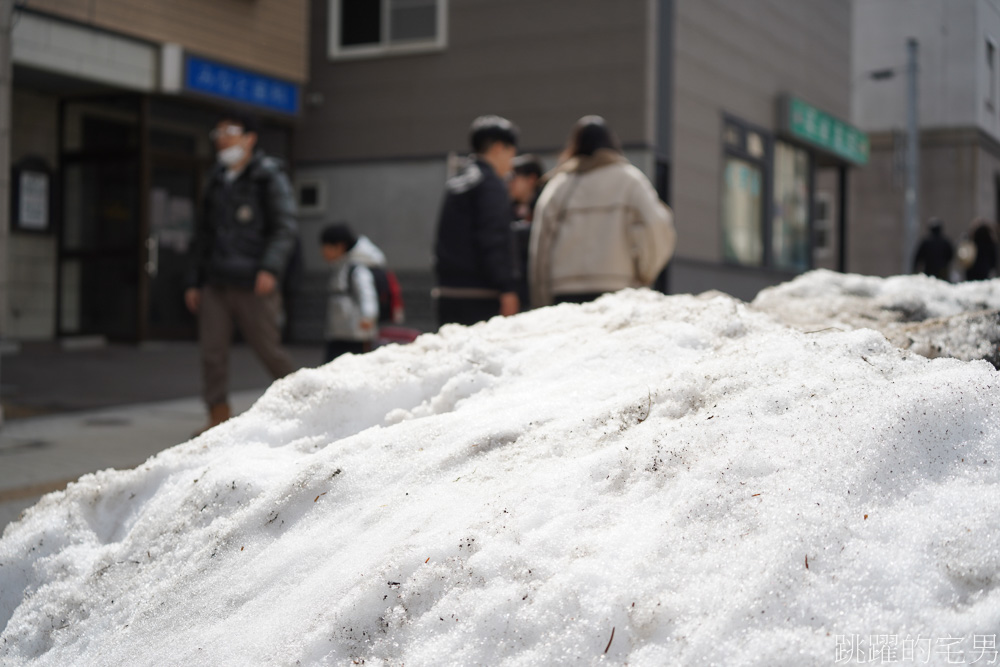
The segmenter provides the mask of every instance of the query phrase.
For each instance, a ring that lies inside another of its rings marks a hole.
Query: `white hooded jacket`
[[[369,341],[375,338],[378,330],[377,321],[379,314],[378,294],[370,267],[385,267],[385,254],[366,237],[361,235],[353,248],[340,259],[332,264],[327,293],[325,339],[343,341]],[[372,326],[366,330],[361,327],[362,320],[372,320]]]

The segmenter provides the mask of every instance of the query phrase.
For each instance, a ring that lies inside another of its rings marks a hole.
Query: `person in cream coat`
[[[580,303],[590,301],[605,293],[631,287],[650,286],[672,255],[676,240],[671,211],[660,199],[645,175],[625,158],[615,137],[601,116],[584,116],[574,126],[560,165],[547,175],[547,182],[536,205],[529,250],[529,275],[532,305],[536,307],[565,302]]]

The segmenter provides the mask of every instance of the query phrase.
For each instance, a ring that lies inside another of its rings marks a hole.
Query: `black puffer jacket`
[[[435,248],[438,285],[443,288],[467,288],[494,291],[498,293],[515,291],[516,283],[512,259],[510,223],[510,203],[506,186],[490,165],[473,157],[459,174],[449,180],[439,220]]]
[[[258,271],[266,270],[281,279],[297,239],[294,196],[287,176],[283,173],[281,162],[258,151],[240,175],[232,182],[227,181],[225,168],[220,165],[213,169],[207,186],[202,212],[192,245],[192,266],[189,278],[190,286],[200,287],[206,284],[253,288]]]

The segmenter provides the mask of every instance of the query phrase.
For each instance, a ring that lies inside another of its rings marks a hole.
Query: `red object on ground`
[[[405,344],[413,342],[422,332],[416,329],[399,326],[382,326],[379,330],[375,347],[378,347],[392,343]]]

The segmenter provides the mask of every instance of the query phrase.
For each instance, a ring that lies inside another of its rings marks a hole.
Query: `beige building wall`
[[[721,258],[720,188],[722,179],[722,119],[724,112],[770,131],[775,130],[777,97],[782,93],[792,93],[812,105],[848,121],[850,108],[850,45],[851,17],[849,0],[804,0],[781,2],[710,0],[676,1],[673,180],[674,208],[679,231],[676,261],[719,262]]]
[[[31,0],[30,9],[59,16],[88,25],[159,43],[177,43],[194,53],[303,84],[308,76],[307,32],[308,0]]]
[[[891,133],[870,134],[870,157],[868,165],[852,174],[850,183],[851,205],[850,228],[848,236],[849,252],[848,272],[870,275],[891,275],[898,272],[902,266],[902,243],[900,221],[903,211],[902,171],[897,168],[896,144]]]
[[[305,109],[296,154],[300,164],[439,156],[451,151],[467,151],[467,127],[476,116],[491,113],[508,117],[522,128],[522,147],[533,150],[554,149],[564,144],[573,122],[586,113],[605,116],[626,145],[647,144],[652,140],[649,36],[653,3],[649,0],[507,0],[501,1],[449,0],[447,46],[442,50],[419,54],[340,60],[330,60],[328,44],[329,0],[314,0],[310,29],[313,56],[309,93],[323,97],[320,105]]]
[[[888,276],[911,268],[912,258],[904,258],[902,249],[904,224],[902,153],[896,154],[891,143],[893,127],[901,134],[906,126],[906,77],[900,66],[904,64],[907,37],[918,39],[918,104],[920,128],[919,237],[925,235],[929,218],[943,219],[946,234],[953,242],[968,231],[974,217],[998,218],[998,175],[1000,168],[1000,80],[997,73],[1000,41],[1000,2],[996,0],[926,0],[917,4],[906,0],[855,0],[854,75],[857,82],[854,99],[855,121],[873,137],[872,162],[852,178],[851,271]],[[871,80],[870,71],[896,66],[898,75],[886,80]]]
[[[37,234],[15,231],[10,233],[8,244],[8,300],[7,319],[3,337],[19,340],[35,340],[51,338],[55,331],[57,241],[54,234]],[[29,156],[41,157],[53,168],[58,162],[57,130],[58,124],[58,99],[53,96],[15,89],[13,93],[13,127],[17,130],[12,137],[10,159],[12,165]]]
[[[993,220],[997,213],[997,175],[1000,171],[1000,145],[980,130],[973,128],[927,130],[922,132],[920,146],[920,238],[927,232],[927,220],[939,217],[944,223],[945,235],[955,242],[968,231],[974,218],[981,217]],[[870,163],[852,177],[852,222],[849,240],[850,272],[886,276],[911,270],[912,258],[903,258],[902,221],[905,215],[902,164],[902,154],[897,154],[898,140],[894,143],[892,133],[871,133],[872,150]]]

